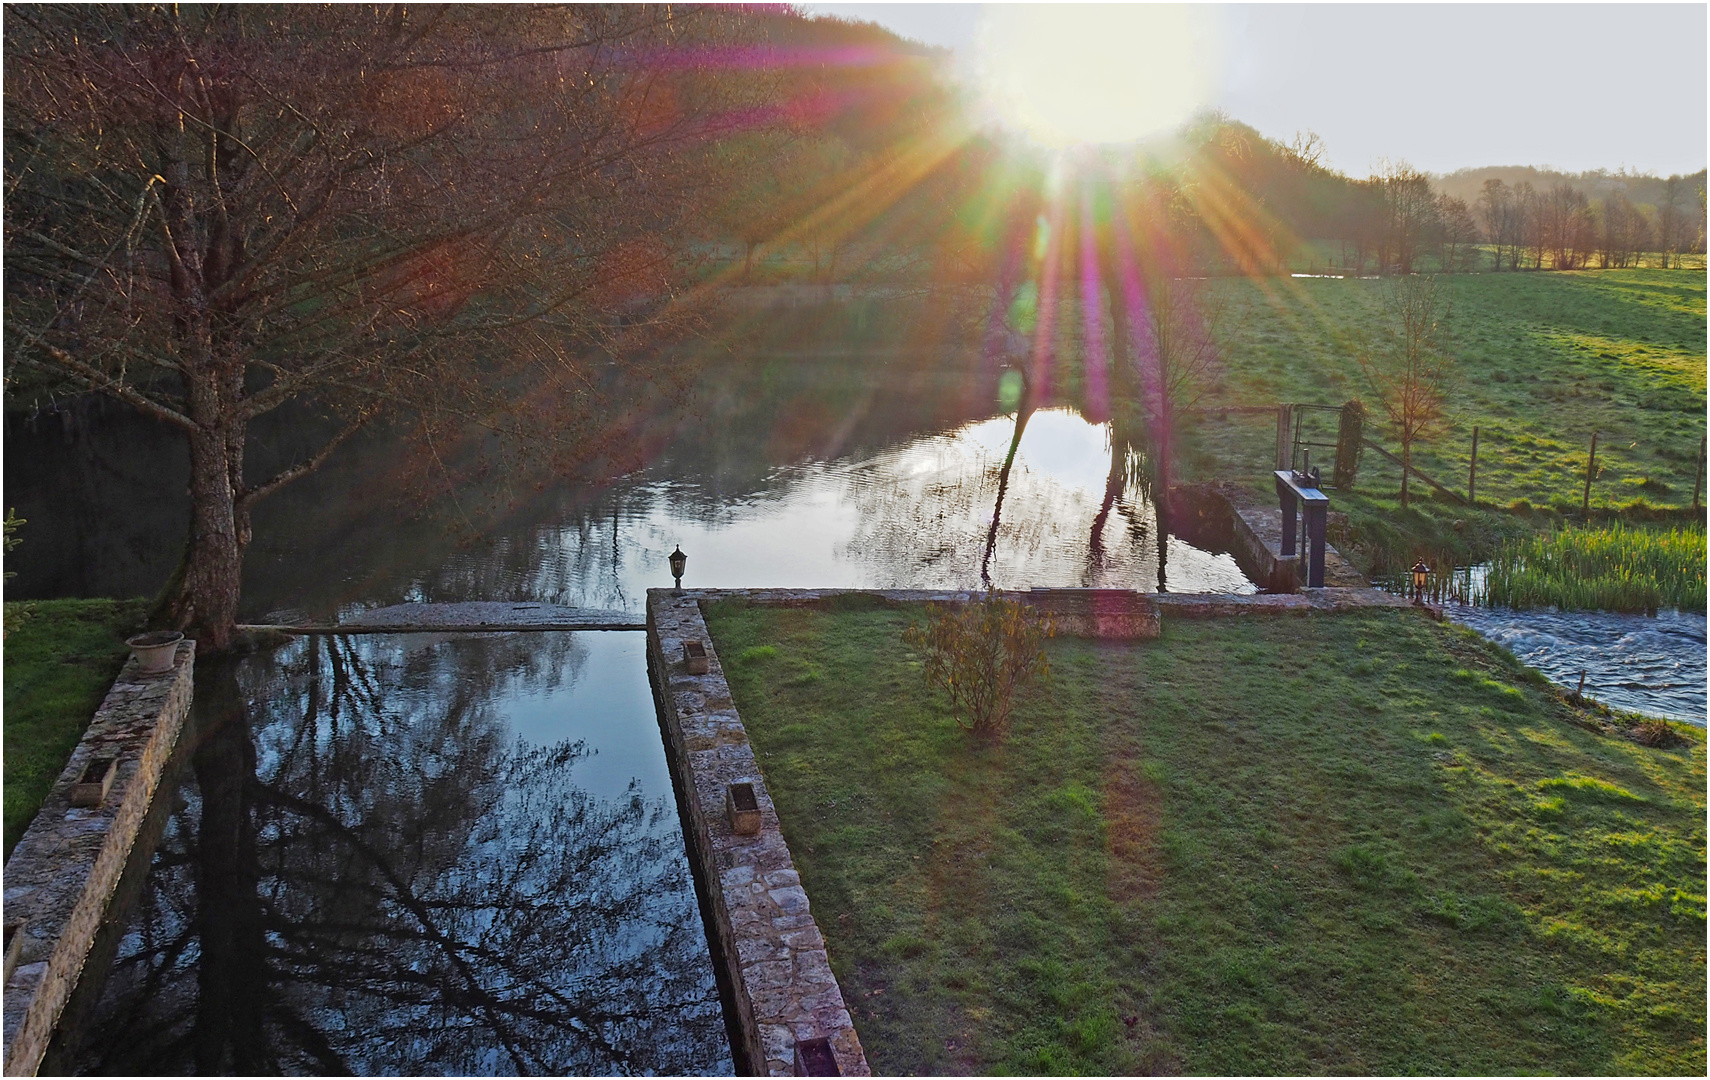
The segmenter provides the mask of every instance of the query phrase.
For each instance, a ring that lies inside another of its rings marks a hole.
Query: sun
[[[1047,146],[1126,142],[1173,128],[1210,103],[1219,60],[1208,10],[1180,5],[1002,5],[986,5],[973,63],[985,108],[999,120]]]

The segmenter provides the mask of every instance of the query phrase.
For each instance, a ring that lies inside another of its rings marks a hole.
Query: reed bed
[[[1655,614],[1659,609],[1677,607],[1684,611],[1704,611],[1706,603],[1706,534],[1702,529],[1674,528],[1669,531],[1616,526],[1569,528],[1559,532],[1505,543],[1489,564],[1480,601],[1488,605],[1524,609],[1554,607],[1563,610],[1595,610]]]

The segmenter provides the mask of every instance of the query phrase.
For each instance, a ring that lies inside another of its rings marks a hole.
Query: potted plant
[[[139,672],[146,675],[161,674],[174,669],[177,645],[185,638],[180,631],[153,631],[130,637],[126,642],[139,663]]]

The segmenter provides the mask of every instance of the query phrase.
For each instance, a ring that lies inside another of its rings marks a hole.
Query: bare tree
[[[1681,177],[1672,174],[1664,183],[1663,194],[1656,207],[1656,240],[1663,257],[1663,269],[1669,268],[1671,257],[1678,253],[1682,220],[1679,206],[1682,184]],[[1678,267],[1678,256],[1674,262]]]
[[[1424,239],[1435,223],[1437,208],[1427,175],[1404,162],[1386,162],[1380,164],[1377,176],[1383,195],[1386,215],[1384,232],[1379,253],[1380,268],[1385,272],[1412,273]]]
[[[599,432],[599,377],[638,325],[666,326],[682,312],[669,302],[685,267],[666,237],[681,236],[713,174],[713,148],[737,82],[708,58],[738,27],[741,14],[676,7],[135,6],[42,8],[5,8],[6,364],[8,387],[30,376],[108,395],[181,431],[189,447],[192,511],[185,562],[169,592],[169,619],[218,651],[231,636],[254,503],[318,467],[357,431],[385,415],[407,420],[424,439],[476,424],[517,448],[567,454]],[[329,434],[310,455],[270,477],[245,472],[246,431],[257,417],[293,403],[329,420]]]
[[[1485,239],[1492,247],[1493,269],[1502,270],[1503,253],[1514,227],[1514,198],[1512,192],[1503,181],[1497,178],[1490,178],[1485,181],[1478,200],[1479,215],[1484,227]]]
[[[1446,422],[1446,398],[1455,370],[1447,324],[1453,310],[1437,279],[1430,277],[1402,277],[1390,282],[1383,300],[1383,321],[1356,357],[1400,442],[1403,466],[1401,506],[1409,505],[1409,477],[1413,444],[1441,431]]]
[[[1470,269],[1476,262],[1477,225],[1465,200],[1444,195],[1438,198],[1439,263],[1444,272],[1451,273]]]
[[[1514,234],[1513,265],[1517,269],[1526,259],[1530,259],[1534,270],[1542,269],[1543,258],[1547,247],[1544,200],[1528,182],[1522,182],[1516,186],[1516,228]]]
[[[1170,515],[1170,486],[1173,480],[1175,451],[1182,422],[1212,388],[1221,369],[1220,339],[1225,309],[1223,300],[1202,280],[1153,273],[1145,283],[1146,299],[1133,344],[1133,373],[1143,420],[1145,458],[1150,464],[1151,495],[1160,517],[1160,532],[1166,531]]]

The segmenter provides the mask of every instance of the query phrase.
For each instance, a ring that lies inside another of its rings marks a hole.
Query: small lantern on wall
[[[1416,602],[1423,603],[1427,578],[1431,568],[1420,559],[1411,569],[1414,598]]]
[[[682,552],[678,544],[668,558],[671,572],[674,578],[676,591],[681,592],[681,581],[686,565],[686,554]]]

